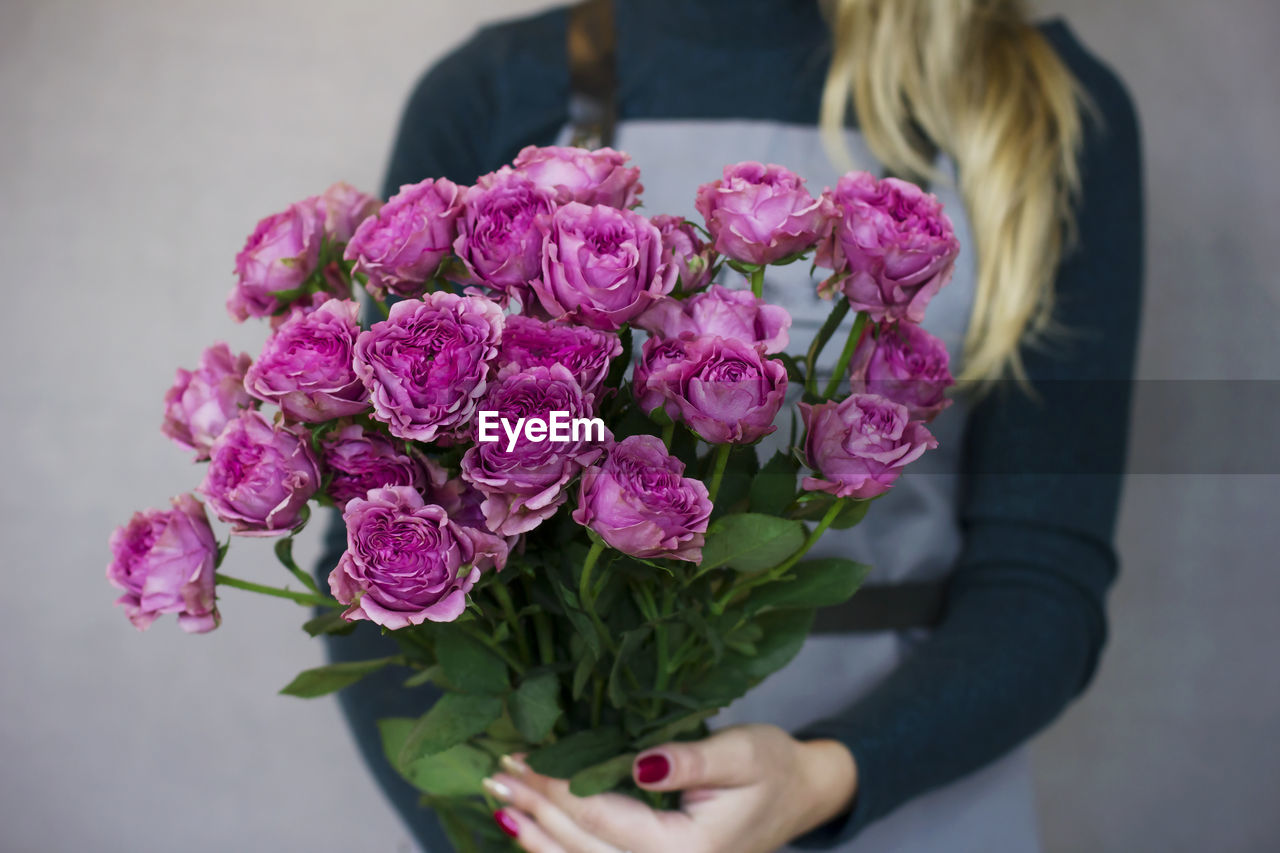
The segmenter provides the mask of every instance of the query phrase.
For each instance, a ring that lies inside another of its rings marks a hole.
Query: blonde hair
[[[945,180],[932,163],[935,148],[949,155],[957,167],[959,189],[967,209],[976,250],[977,278],[973,310],[965,341],[962,378],[985,383],[1002,376],[1025,378],[1018,345],[1050,328],[1054,274],[1073,232],[1072,213],[1080,180],[1077,159],[1082,133],[1081,107],[1084,102],[1073,77],[1039,30],[1028,21],[1023,2],[1016,0],[826,0],[835,49],[822,98],[820,125],[830,155],[846,167],[850,162],[842,131],[850,106],[870,149],[891,172],[916,179]]]

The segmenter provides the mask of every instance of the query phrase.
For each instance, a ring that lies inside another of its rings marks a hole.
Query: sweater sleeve
[[[1044,345],[1023,350],[1034,394],[1014,387],[998,388],[973,408],[966,428],[960,520],[965,540],[948,587],[943,620],[872,692],[838,715],[806,728],[800,738],[834,738],[848,746],[858,766],[859,786],[851,811],[799,839],[798,846],[821,848],[849,840],[863,828],[910,799],[955,780],[999,758],[1048,724],[1090,681],[1106,636],[1105,595],[1118,569],[1112,539],[1124,464],[1131,380],[1140,303],[1143,242],[1140,148],[1135,111],[1120,82],[1058,27],[1046,32],[1089,94],[1096,111],[1089,120],[1081,163],[1083,181],[1076,247],[1062,262],[1056,284],[1055,320],[1061,332]]]

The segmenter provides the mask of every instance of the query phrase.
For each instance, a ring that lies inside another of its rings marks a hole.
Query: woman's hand
[[[680,811],[656,811],[632,798],[614,793],[581,798],[570,794],[567,782],[536,774],[516,758],[503,758],[504,772],[485,781],[486,790],[506,805],[494,815],[499,825],[529,853],[770,853],[850,807],[856,788],[856,767],[849,751],[836,741],[799,742],[774,725],[747,725],[723,729],[703,741],[666,744],[638,755],[632,770],[638,786],[651,791],[683,791]]]

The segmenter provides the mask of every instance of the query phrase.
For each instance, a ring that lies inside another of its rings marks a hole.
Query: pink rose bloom
[[[633,394],[642,411],[649,413],[664,405],[666,398],[660,381],[666,367],[684,360],[687,355],[687,342],[679,338],[668,338],[650,337],[643,344],[640,356],[633,369],[632,388]]]
[[[421,295],[448,255],[457,233],[457,223],[462,211],[462,189],[447,179],[439,178],[403,186],[376,214],[362,221],[346,247],[344,258],[355,261],[355,271],[368,277],[366,288],[376,299],[383,299],[387,292],[404,297],[415,297]]]
[[[694,225],[682,217],[662,214],[653,216],[649,219],[662,235],[664,259],[675,265],[677,272],[676,290],[683,293],[692,293],[705,288],[711,281],[713,269],[718,256],[711,244],[704,241]]]
[[[289,301],[288,294],[299,290],[317,268],[324,229],[324,216],[320,210],[318,197],[311,197],[292,205],[284,211],[261,219],[236,257],[235,270],[237,281],[227,301],[227,310],[238,323],[252,317],[269,317]],[[281,294],[287,295],[283,302],[276,296]]]
[[[214,443],[206,476],[198,491],[205,496],[217,516],[232,527],[232,533],[249,536],[272,536],[284,534],[299,524],[303,507],[320,486],[321,476],[307,439],[283,426],[274,424],[259,412],[244,409],[227,427]]]
[[[337,506],[342,506],[355,497],[365,497],[371,489],[405,485],[422,491],[427,482],[427,461],[411,448],[391,439],[372,429],[367,430],[359,424],[351,424],[324,434],[320,442],[322,451],[324,469],[330,476],[327,493]]]
[[[324,231],[329,240],[338,243],[346,243],[350,241],[358,226],[379,209],[381,202],[376,198],[359,190],[344,182],[338,182],[329,187],[319,198],[320,208],[324,216]]]
[[[700,437],[712,444],[751,444],[776,430],[773,422],[784,400],[787,387],[786,369],[780,361],[765,358],[751,344],[731,338],[705,337],[687,340],[684,344],[684,357],[667,363],[644,378],[644,391],[661,398],[668,416],[683,423]]]
[[[599,205],[589,206],[572,202],[558,209],[545,228],[547,236],[542,259],[543,277],[531,284],[543,307],[553,319],[574,322],[607,331],[616,331],[643,312],[659,297],[673,291],[676,269],[663,261],[661,233],[644,217],[631,211]]]
[[[255,398],[278,405],[288,418],[306,422],[320,422],[360,413],[369,408],[368,392],[353,369],[353,351],[359,330],[359,306],[355,301],[334,299],[326,302],[309,314],[297,314],[278,328],[266,342],[259,358],[248,370],[244,385]]]
[[[622,344],[617,335],[599,331],[582,326],[545,322],[535,318],[516,315],[507,318],[498,355],[498,367],[513,366],[520,370],[536,366],[564,365],[586,393],[595,393],[603,383],[608,373],[612,359],[621,354]]]
[[[668,454],[662,440],[650,435],[633,435],[612,446],[603,462],[583,472],[579,492],[579,503],[572,516],[575,521],[591,529],[613,548],[640,559],[668,558],[699,563],[712,505],[706,486],[699,480],[683,476],[684,464]]]
[[[160,614],[175,613],[181,629],[189,633],[204,633],[216,628],[220,621],[215,599],[215,571],[219,547],[202,505],[190,495],[185,494],[172,499],[172,509],[165,511],[151,509],[134,514],[128,524],[116,529],[109,540],[113,559],[106,572],[109,582],[125,592],[116,603],[124,607],[129,620],[140,630],[145,630]]]
[[[850,383],[852,392],[878,394],[906,406],[911,419],[929,422],[953,402],[945,397],[946,389],[955,383],[949,369],[949,355],[943,342],[917,325],[906,322],[896,323],[883,323],[863,335],[851,360]]]
[[[893,178],[877,180],[867,172],[851,172],[840,179],[835,190],[827,193],[839,211],[831,230],[819,245],[815,264],[835,271],[819,288],[825,296],[840,288],[854,310],[867,311],[874,320],[893,319],[921,323],[930,300],[950,279],[960,247],[951,223],[937,198],[911,183]]]
[[[388,424],[392,435],[427,443],[469,426],[479,398],[485,393],[491,361],[496,356],[505,318],[497,303],[480,296],[460,296],[440,290],[417,300],[399,302],[391,307],[389,317],[360,334],[356,343],[354,367],[370,394],[376,418]]]
[[[594,416],[592,395],[584,393],[568,369],[561,365],[531,367],[525,370],[505,369],[478,407],[481,412],[490,411],[514,425],[521,419],[538,419],[547,427],[542,441],[530,441],[522,430],[513,443],[497,423],[492,431],[495,441],[481,441],[481,423],[477,420],[472,434],[476,442],[464,455],[461,466],[462,478],[486,495],[482,508],[488,529],[506,537],[528,532],[550,517],[567,498],[566,485],[583,467],[598,459],[608,435],[597,438],[584,430],[573,440],[550,440],[551,412],[565,412],[569,420]]]
[[[574,201],[586,204],[598,204],[621,208],[631,208],[637,204],[643,187],[639,182],[640,169],[626,167],[628,155],[609,148],[590,150],[580,148],[551,146],[544,147],[526,146],[517,156],[513,164],[514,170],[526,176],[539,186],[548,188],[556,193],[556,203],[563,204]]]
[[[446,622],[456,619],[465,610],[467,595],[485,569],[503,567],[507,553],[506,544],[494,535],[455,523],[439,505],[426,504],[416,490],[404,486],[372,490],[366,498],[355,498],[347,504],[343,516],[347,528],[348,548],[329,577],[330,590],[339,602],[348,606],[342,616],[349,621],[369,620],[392,631],[427,621]]]
[[[704,218],[716,250],[727,257],[742,263],[765,265],[810,249],[825,230],[833,209],[825,198],[815,199],[804,187],[804,180],[782,166],[745,162],[724,167],[722,179],[702,185],[697,192],[695,206]]]
[[[194,372],[178,368],[174,384],[165,395],[165,409],[162,432],[183,447],[196,451],[196,460],[207,460],[214,441],[240,409],[252,406],[254,402],[244,387],[244,378],[251,365],[251,358],[246,352],[234,357],[226,343],[218,342],[204,351]]]
[[[465,194],[464,209],[454,250],[475,282],[497,291],[504,303],[512,297],[524,304],[528,302],[528,283],[540,275],[543,235],[540,225],[555,209],[554,193],[524,175],[504,167],[499,171],[483,176]]]
[[[687,337],[716,336],[736,339],[755,346],[765,355],[783,352],[789,343],[789,330],[792,320],[786,309],[766,302],[747,290],[731,290],[718,284],[683,301],[667,297],[660,300],[635,322],[637,326],[661,337]]]
[[[891,487],[907,464],[919,458],[926,450],[937,447],[937,441],[923,424],[911,420],[906,407],[876,394],[855,394],[840,402],[827,402],[814,405],[799,403],[806,431],[804,449],[807,464],[819,476],[803,478],[802,487],[807,490],[828,492],[839,497],[867,499],[880,495]]]

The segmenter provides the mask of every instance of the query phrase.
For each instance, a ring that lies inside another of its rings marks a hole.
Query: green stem
[[[673,421],[663,427],[662,434],[662,440],[669,453],[674,437],[676,423]]]
[[[540,661],[545,666],[549,666],[554,663],[555,657],[554,646],[552,640],[551,623],[546,612],[538,611],[533,617],[539,651]]]
[[[824,392],[823,396],[828,399],[832,398],[838,390],[840,383],[848,369],[853,354],[861,338],[867,319],[867,312],[859,311],[856,316],[855,320],[831,378]]]
[[[715,446],[712,465],[711,478],[707,486],[709,500],[714,503],[719,490],[729,456],[733,446],[729,444],[721,444]]]
[[[490,588],[498,602],[517,644],[521,659],[527,664],[532,662],[530,647],[524,630],[520,623],[509,592],[503,582],[499,579],[495,579]]]
[[[750,277],[750,283],[753,294],[758,298],[763,298],[763,292],[764,266],[760,266],[752,270]]]
[[[591,714],[592,728],[598,728],[601,722],[604,691],[605,684],[603,680],[597,675],[594,679],[592,705]]]
[[[580,605],[589,612],[593,612],[593,603],[590,583],[591,575],[600,555],[605,547],[601,541],[594,541],[585,559],[579,582],[579,595]]]
[[[233,577],[219,572],[214,574],[216,583],[230,587],[291,600],[302,605],[336,608],[342,606],[330,598],[311,593],[297,592],[283,588],[260,584]]]
[[[817,362],[822,350],[849,311],[849,304],[847,300],[839,297],[831,312],[811,344],[806,356],[806,391],[810,394],[816,396],[817,390],[816,368]]]

